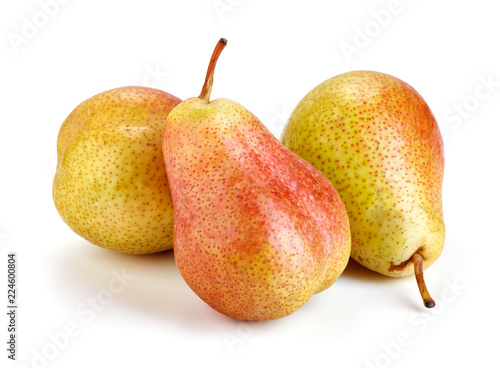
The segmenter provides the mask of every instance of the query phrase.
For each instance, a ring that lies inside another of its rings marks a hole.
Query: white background
[[[500,251],[498,234],[499,182],[500,23],[494,1],[407,1],[288,1],[238,0],[204,1],[58,0],[3,1],[0,7],[1,40],[0,75],[0,156],[1,160],[0,195],[0,301],[0,366],[7,362],[7,252],[17,251],[19,299],[17,348],[19,360],[11,366],[38,367],[66,367],[255,366],[388,367],[493,366],[498,365],[498,262]],[[60,218],[51,200],[51,186],[55,168],[57,132],[63,120],[80,102],[104,90],[127,85],[148,85],[165,90],[183,99],[199,95],[212,49],[221,36],[229,40],[217,66],[212,98],[227,97],[242,103],[278,135],[295,105],[310,89],[328,78],[350,70],[371,69],[392,74],[410,83],[423,95],[436,116],[445,139],[446,164],[443,194],[447,236],[443,256],[425,273],[427,284],[438,305],[431,311],[423,307],[414,278],[390,279],[351,263],[339,280],[328,290],[313,297],[302,309],[287,317],[271,322],[249,323],[232,320],[210,309],[185,285],[176,268],[172,252],[151,256],[130,256],[97,248],[74,234]],[[127,275],[122,291],[105,300],[110,282],[122,271]]]

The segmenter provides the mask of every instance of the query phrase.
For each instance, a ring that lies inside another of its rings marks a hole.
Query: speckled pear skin
[[[345,268],[350,255],[350,235],[347,214],[344,206],[332,185],[317,169],[284,147],[253,114],[240,104],[227,99],[217,99],[210,102],[197,98],[189,98],[175,108],[168,117],[165,125],[163,150],[169,181],[171,185],[175,217],[174,254],[180,273],[194,292],[214,309],[232,318],[244,320],[264,320],[281,318],[297,310],[313,295],[330,287]]]
[[[284,145],[319,169],[335,186],[347,209],[351,226],[352,246],[352,258],[368,268],[385,275],[397,277],[414,274],[414,268],[410,258],[418,250],[424,258],[424,269],[429,266],[441,255],[445,234],[441,197],[444,163],[443,144],[440,132],[434,116],[424,100],[410,85],[390,75],[371,71],[355,71],[339,75],[322,83],[309,92],[296,107],[282,133],[281,140]]]
[[[161,136],[165,119],[169,113],[182,100],[163,91],[144,87],[122,87],[97,94],[76,107],[63,123],[60,129],[57,144],[58,164],[53,183],[53,199],[59,214],[72,230],[90,242],[101,247],[122,252],[136,254],[155,253],[173,248],[173,206],[161,150]]]

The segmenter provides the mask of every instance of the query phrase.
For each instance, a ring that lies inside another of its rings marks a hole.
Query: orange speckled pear
[[[390,75],[371,71],[353,71],[334,77],[318,85],[303,98],[293,112],[282,134],[281,141],[285,146],[311,163],[329,178],[345,203],[350,220],[352,239],[352,257],[358,262],[370,269],[389,276],[400,277],[415,273],[424,302],[428,308],[435,305],[424,284],[422,270],[433,263],[441,255],[445,233],[441,197],[444,163],[442,138],[436,120],[423,98],[408,84]]]
[[[222,38],[217,45],[211,60],[202,92],[198,98],[189,98],[173,109],[165,124],[163,145],[164,157],[173,198],[175,219],[174,246],[175,259],[181,274],[193,291],[212,308],[230,317],[245,320],[264,320],[281,318],[297,310],[313,295],[330,287],[345,268],[350,255],[350,234],[347,214],[344,206],[331,183],[314,167],[284,147],[251,112],[237,102],[227,99],[209,101],[215,63],[226,42]]]
[[[127,253],[142,254],[164,251],[173,248],[173,206],[161,152],[161,136],[164,122],[168,114],[181,100],[165,92],[156,89],[130,86],[118,88],[100,93],[83,102],[72,111],[60,128],[57,144],[58,165],[53,184],[53,199],[59,214],[72,230],[92,243],[101,247]]]

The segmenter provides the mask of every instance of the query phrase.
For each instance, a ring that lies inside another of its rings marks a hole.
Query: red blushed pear
[[[435,304],[430,296],[423,279],[423,271],[437,260],[443,249],[445,234],[441,197],[444,165],[443,143],[437,122],[425,101],[411,86],[397,78],[386,74],[372,71],[353,71],[336,76],[322,83],[309,92],[296,107],[283,131],[281,139],[284,145],[319,169],[332,183],[344,201],[349,215],[352,238],[352,258],[369,269],[388,276],[397,277],[415,274],[425,306],[431,308]]]
[[[283,146],[253,114],[240,104],[228,99],[210,100],[215,64],[227,40],[221,39],[214,50],[201,94],[196,98],[189,98],[172,110],[166,121],[163,134],[163,153],[174,204],[174,249],[175,259],[181,274],[193,291],[212,308],[230,317],[245,320],[264,320],[281,318],[294,312],[315,294],[329,288],[343,271],[348,261],[350,252],[350,234],[347,214],[343,203],[331,183],[318,170]]]

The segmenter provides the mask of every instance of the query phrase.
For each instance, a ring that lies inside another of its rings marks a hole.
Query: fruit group
[[[348,211],[352,237],[352,258],[368,268],[385,275],[399,277],[412,274],[417,270],[417,279],[426,306],[431,308],[434,304],[424,285],[421,269],[429,267],[440,255],[443,248],[445,232],[441,199],[444,163],[442,138],[434,116],[423,98],[408,84],[390,75],[371,71],[355,71],[336,76],[318,85],[302,99],[293,112],[282,134],[281,140],[284,145],[319,169],[332,183],[342,198]]]
[[[140,254],[159,252],[173,248],[173,207],[161,151],[161,134],[164,122],[169,113],[181,100],[163,91],[144,87],[122,87],[97,94],[76,107],[61,125],[57,142],[58,165],[53,184],[53,199],[59,214],[72,230],[95,245],[122,252]]]
[[[203,90],[198,98],[189,98],[173,109],[166,122],[163,139],[163,152],[174,204],[175,221],[174,254],[181,275],[196,294],[215,310],[233,318],[247,320],[260,320],[281,318],[297,310],[314,294],[324,290],[334,283],[346,266],[350,252],[350,237],[348,220],[344,205],[330,182],[314,167],[284,147],[253,114],[240,104],[228,99],[209,100],[215,63],[226,42],[221,38],[212,56]]]

